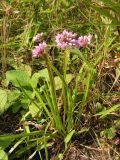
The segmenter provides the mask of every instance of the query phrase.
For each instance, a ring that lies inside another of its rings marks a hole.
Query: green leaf
[[[31,76],[32,70],[30,66],[31,65],[23,64],[20,60],[19,62],[17,61],[12,60],[14,59],[9,59],[8,63],[11,67],[12,65],[12,68],[16,69],[14,70],[19,70],[27,72],[29,75],[30,76]]]
[[[12,92],[11,90],[8,96],[8,103],[11,103],[17,100],[21,94],[22,93],[18,90],[13,90]]]
[[[0,149],[5,149],[10,145],[13,140],[9,139],[5,140],[0,140]]]
[[[0,90],[0,116],[3,112],[4,114],[4,111],[8,108],[6,107],[8,95],[7,91],[3,90]]]
[[[118,104],[111,107],[111,108],[100,112],[94,115],[96,116],[100,115],[100,118],[102,118],[110,114],[111,113],[116,111],[120,109],[120,104]]]
[[[114,127],[110,127],[112,128],[106,129],[99,134],[103,137],[104,136],[108,138],[109,139],[111,139],[115,137],[116,135],[115,131],[116,133],[116,131]]]
[[[75,132],[75,130],[73,130],[69,133],[68,133],[64,140],[65,144],[65,146],[67,146],[67,145],[71,139],[73,135]],[[66,148],[67,147],[65,147],[65,148]]]
[[[78,130],[78,134],[82,134],[82,133],[90,131],[89,130],[89,128],[85,128],[83,127],[79,132]]]
[[[20,70],[10,70],[12,71],[7,71],[6,73],[6,77],[7,83],[11,82],[14,86],[19,87],[20,87],[21,84],[22,87],[26,87],[24,86],[29,87],[30,87],[30,78],[27,72]]]
[[[42,107],[41,109],[37,107],[34,103],[31,103],[29,106],[29,110],[33,118],[34,117],[38,115],[39,117],[42,110]]]
[[[37,83],[38,83],[40,78],[42,78],[46,80],[49,80],[49,76],[47,68],[43,69],[36,73],[34,73],[31,79],[32,86],[35,88],[37,87]]]
[[[31,76],[31,74],[32,70],[30,66],[25,64],[21,63],[19,69],[19,70],[24,71],[27,73],[28,73],[29,76]]]
[[[58,76],[54,78],[56,90],[58,90],[62,88],[62,81],[59,76]],[[69,84],[74,77],[73,74],[67,74],[66,76],[66,80],[68,84]]]
[[[24,109],[28,108],[29,104],[32,102],[35,95],[36,94],[32,91],[23,89],[23,95],[25,96],[22,97],[20,103],[21,101],[22,106]]]
[[[10,140],[8,139],[14,140],[18,138],[26,137],[35,136],[39,135],[40,136],[44,136],[42,135],[46,136],[50,136],[56,138],[60,138],[60,136],[59,135],[55,133],[51,133],[47,132],[47,133],[40,131],[42,132],[38,131],[35,131],[28,133],[14,134],[8,134],[0,135],[0,140]]]
[[[11,107],[12,109],[12,113],[17,113],[19,110],[23,105],[20,101],[15,102]]]
[[[4,151],[5,150],[0,150],[0,160],[8,160],[8,156],[7,155]]]
[[[64,156],[64,154],[63,153],[59,153],[58,158],[60,159],[58,160],[63,160]]]
[[[101,103],[97,102],[96,105],[96,112],[100,112],[104,110],[106,110],[106,109]]]
[[[6,90],[0,90],[0,114],[3,114],[8,108],[14,104],[21,94],[20,91],[16,90],[12,91]]]

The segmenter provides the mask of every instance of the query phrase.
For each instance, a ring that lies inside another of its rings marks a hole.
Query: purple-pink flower
[[[43,56],[44,52],[44,51],[47,46],[46,42],[42,41],[44,42],[40,43],[39,44],[37,47],[36,45],[32,52],[32,57],[37,58]]]
[[[76,45],[76,37],[77,35],[75,33],[69,32],[65,30],[61,33],[57,34],[56,38],[55,42],[56,40],[57,46],[58,48],[63,49],[64,49],[70,46],[71,47]]]
[[[80,48],[86,46],[88,44],[90,44],[92,37],[92,35],[88,35],[88,37],[86,34],[85,36],[81,36],[77,39],[76,44],[76,48]]]
[[[92,35],[89,34],[89,35],[82,36],[78,37],[76,33],[70,32],[66,30],[65,29],[62,33],[58,33],[55,38],[56,38],[55,40],[57,44],[57,47],[63,50],[64,50],[69,47],[71,48],[75,47],[76,48],[81,48],[91,43]],[[36,57],[35,58],[43,56],[45,48],[47,47],[47,45],[45,41],[42,41],[42,37],[43,33],[38,33],[33,39],[33,41],[38,43],[40,44],[36,45],[32,52],[32,57]]]
[[[73,47],[80,48],[86,46],[88,44],[90,44],[92,37],[92,35],[88,35],[87,37],[87,35],[83,36],[81,36],[77,38],[77,35],[75,33],[66,31],[65,29],[62,33],[57,34],[56,39],[57,47],[63,50],[67,48],[68,47]]]
[[[38,33],[34,38],[33,36],[33,41],[36,42],[41,42],[42,40],[43,32],[40,32],[42,33]]]

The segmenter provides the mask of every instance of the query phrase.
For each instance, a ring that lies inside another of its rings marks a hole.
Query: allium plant
[[[47,45],[45,41],[39,43],[32,52],[32,56],[35,58],[40,57],[42,56],[45,60],[49,76],[49,82],[47,82],[46,87],[47,89],[44,90],[42,95],[35,89],[36,96],[40,102],[43,108],[51,121],[52,124],[55,129],[63,136],[65,136],[70,132],[74,130],[74,119],[73,115],[75,107],[75,98],[73,98],[73,93],[69,87],[68,88],[67,79],[67,68],[69,60],[70,51],[69,48],[80,48],[85,46],[91,42],[92,35],[78,37],[75,33],[64,30],[62,33],[58,33],[55,38],[56,38],[57,48],[61,49],[64,52],[63,57],[63,70],[62,74],[52,65],[49,56],[49,54],[44,54],[47,47]],[[63,107],[64,113],[63,111],[63,116],[61,116],[59,109],[57,100],[58,98],[56,94],[56,89],[54,76],[53,71],[60,78],[62,82]],[[78,81],[77,79],[76,85],[75,92],[77,92],[77,87]],[[34,40],[38,40],[40,35],[34,38]],[[85,93],[85,98],[84,96],[83,102],[84,102],[86,97],[87,97],[87,93]],[[89,83],[88,82],[87,91],[89,87]],[[90,80],[90,77],[88,77],[88,81]],[[83,106],[85,104],[83,103],[82,103]],[[44,99],[43,101],[43,97],[44,95]],[[82,106],[82,110],[84,109]]]

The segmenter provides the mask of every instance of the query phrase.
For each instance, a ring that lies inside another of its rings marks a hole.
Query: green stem
[[[63,59],[64,57],[63,64],[64,62],[63,67],[63,77],[66,83],[66,77],[67,67],[69,59],[69,50],[66,49],[64,52]],[[67,112],[66,114],[67,110],[67,92],[65,87],[63,83],[63,94],[64,108],[64,113],[63,117],[64,125],[66,120],[66,116]]]

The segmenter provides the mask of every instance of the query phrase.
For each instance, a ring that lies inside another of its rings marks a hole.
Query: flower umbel
[[[32,57],[37,58],[43,56],[44,52],[44,51],[47,46],[46,42],[43,41],[41,44],[40,42],[38,46],[35,46],[35,50],[34,48],[32,52]]]
[[[43,32],[40,32],[42,33],[38,33],[34,38],[33,36],[33,41],[36,42],[41,42],[42,40]]]
[[[57,47],[63,50],[67,47],[73,47],[80,48],[86,46],[88,44],[90,44],[92,37],[92,35],[89,35],[81,36],[77,38],[77,34],[73,33],[74,32],[69,32],[65,30],[61,33],[57,34],[56,39]]]
[[[75,33],[69,32],[65,30],[61,33],[59,34],[57,34],[56,38],[55,42],[56,40],[57,46],[57,47],[64,50],[66,47],[71,47],[76,45],[76,37],[77,35]]]
[[[77,39],[76,44],[76,48],[80,48],[86,46],[88,44],[90,44],[92,37],[92,35],[88,35],[88,37],[86,34],[85,36],[81,36]]]

